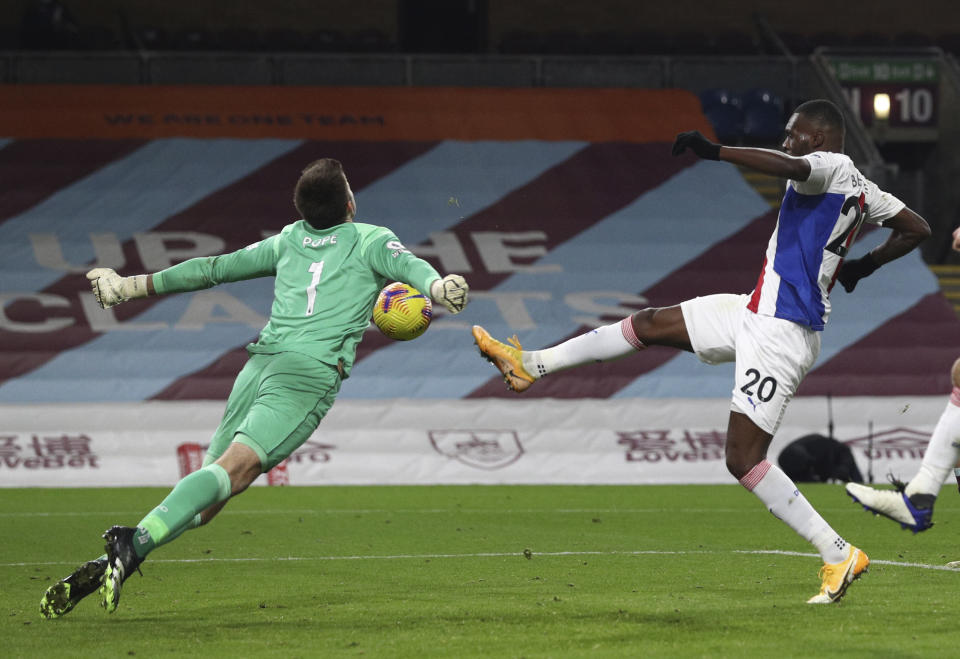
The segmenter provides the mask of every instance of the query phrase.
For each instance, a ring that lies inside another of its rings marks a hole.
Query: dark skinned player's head
[[[356,211],[355,199],[340,162],[329,157],[311,162],[303,171],[295,187],[294,196],[294,203],[302,218],[315,228],[322,230],[346,222],[352,221]]]
[[[796,108],[786,125],[784,141],[782,147],[787,154],[794,156],[803,156],[815,151],[843,152],[845,129],[844,119],[841,110],[833,103],[823,98],[805,102]]]

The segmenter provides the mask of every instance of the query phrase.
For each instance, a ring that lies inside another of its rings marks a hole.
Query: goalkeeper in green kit
[[[453,274],[441,277],[429,263],[413,255],[388,228],[353,222],[357,206],[340,162],[323,158],[307,166],[296,184],[293,201],[302,219],[284,227],[280,233],[229,254],[192,259],[153,274],[122,277],[109,268],[95,268],[87,274],[98,302],[104,309],[131,299],[206,289],[221,283],[275,276],[274,298],[269,320],[256,342],[248,346],[249,359],[234,383],[223,418],[213,436],[201,469],[181,479],[167,497],[134,527],[114,526],[105,532],[106,555],[86,563],[47,590],[40,604],[41,615],[51,619],[67,613],[84,597],[98,589],[107,612],[116,610],[124,582],[152,550],[211,520],[231,497],[243,492],[259,476],[284,460],[309,438],[332,405],[344,378],[348,377],[378,293],[389,281],[401,281],[425,292],[452,313],[459,313],[468,302],[468,287],[463,277]]]

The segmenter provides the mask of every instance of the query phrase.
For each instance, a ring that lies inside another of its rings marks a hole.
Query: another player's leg
[[[895,490],[881,490],[857,483],[848,483],[845,488],[849,496],[866,510],[898,522],[902,528],[918,533],[931,527],[934,503],[945,480],[960,458],[960,359],[953,368],[955,385],[949,401],[936,426],[926,449],[920,469],[906,485],[892,478]]]
[[[548,348],[534,351],[524,351],[516,336],[510,339],[510,346],[492,338],[482,326],[473,326],[473,336],[481,354],[498,368],[509,388],[517,392],[525,391],[538,379],[548,374],[587,364],[614,360],[634,353],[650,345],[666,345],[691,350],[680,306],[658,309],[643,309],[617,323],[600,327]]]
[[[48,588],[40,602],[40,612],[42,616],[49,619],[61,617],[72,610],[84,597],[98,590],[102,582],[107,564],[106,555],[84,563],[68,576],[60,580]]]
[[[847,483],[846,492],[855,503],[861,504],[866,511],[886,517],[900,524],[901,528],[910,530],[916,534],[933,526],[932,516],[936,495],[924,493],[909,495],[905,491],[908,485],[891,477],[891,481],[894,486],[894,490],[883,490],[856,483]]]

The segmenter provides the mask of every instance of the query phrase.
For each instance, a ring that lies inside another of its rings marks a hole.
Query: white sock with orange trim
[[[925,451],[920,469],[906,486],[905,493],[908,497],[917,493],[937,495],[949,473],[956,465],[960,456],[960,388],[955,387],[946,408],[938,421]]]
[[[536,378],[557,371],[589,363],[608,361],[628,355],[644,348],[644,344],[637,338],[632,326],[632,317],[628,317],[617,323],[600,327],[547,349],[523,352],[522,363],[525,370]]]
[[[825,563],[838,563],[847,559],[850,551],[849,544],[832,529],[799,491],[791,479],[778,467],[764,459],[752,468],[739,482],[759,498],[773,515],[784,522],[817,549]]]

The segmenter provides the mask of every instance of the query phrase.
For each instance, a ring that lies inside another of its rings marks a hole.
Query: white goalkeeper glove
[[[430,287],[430,295],[434,302],[440,303],[450,312],[456,314],[463,310],[468,302],[469,287],[463,276],[451,274],[433,282]]]
[[[147,297],[148,293],[147,286],[147,275],[138,275],[126,277],[119,276],[112,268],[96,268],[89,271],[86,275],[90,281],[93,293],[99,305],[104,309],[109,308],[131,299]]]

